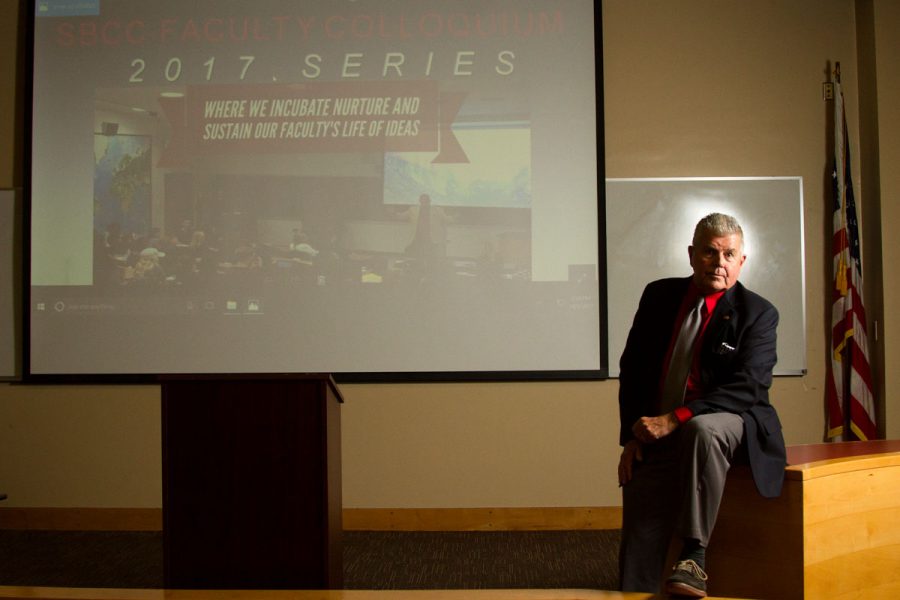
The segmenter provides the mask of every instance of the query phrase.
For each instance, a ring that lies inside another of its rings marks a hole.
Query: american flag
[[[841,87],[839,81],[834,84],[834,102],[835,160],[833,176],[834,196],[833,231],[833,262],[834,284],[833,291],[830,371],[826,392],[826,406],[828,418],[828,438],[833,441],[874,439],[877,435],[872,378],[868,356],[867,324],[863,300],[860,246],[856,208],[851,180],[849,146]]]

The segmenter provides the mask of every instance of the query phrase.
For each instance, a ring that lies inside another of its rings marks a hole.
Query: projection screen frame
[[[605,159],[604,136],[602,32],[601,2],[593,1],[592,5],[594,17],[593,43],[596,143],[596,215],[597,257],[596,272],[598,323],[599,360],[596,368],[561,369],[428,371],[370,371],[363,368],[357,371],[335,371],[331,373],[337,382],[435,382],[563,380],[597,380],[608,378],[607,284],[605,206]],[[32,216],[33,136],[35,68],[35,36],[37,0],[26,0],[27,30],[25,34],[26,75],[24,92],[25,132],[24,141],[26,174],[23,193],[24,247],[22,254],[24,261],[22,290],[23,294],[22,379],[31,383],[67,383],[151,384],[170,372],[149,373],[137,372],[119,373],[51,372],[33,372],[32,357],[33,310],[36,300],[33,295],[32,280]],[[191,374],[206,375],[217,371],[202,370]],[[278,369],[271,372],[282,373],[286,370]],[[264,376],[265,372],[251,371]],[[104,127],[104,134],[111,133]]]

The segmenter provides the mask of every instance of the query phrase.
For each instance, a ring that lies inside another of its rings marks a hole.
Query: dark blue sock
[[[678,560],[692,560],[698,564],[703,569],[705,569],[705,547],[700,544],[699,540],[690,538],[686,538],[680,555]]]

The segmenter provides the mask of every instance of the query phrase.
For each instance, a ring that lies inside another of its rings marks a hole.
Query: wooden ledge
[[[552,530],[594,530],[617,529],[621,527],[621,507],[552,507],[546,508],[534,507],[522,508],[496,507],[492,508],[407,508],[403,509],[345,508],[343,514],[344,530],[397,531],[529,531]]]
[[[787,448],[787,457],[786,480],[804,480],[861,470],[900,466],[900,440],[873,440],[861,442],[841,442],[791,446]]]
[[[895,452],[900,452],[900,440],[873,440],[865,441],[823,443],[787,446],[787,463],[791,466],[820,461],[829,459],[878,454],[883,454]]]
[[[788,466],[786,470],[786,480],[805,480],[857,471],[900,466],[900,451],[899,453],[863,455],[830,459]]]

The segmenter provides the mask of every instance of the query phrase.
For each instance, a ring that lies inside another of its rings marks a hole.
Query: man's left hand
[[[680,424],[673,411],[665,415],[654,417],[641,417],[632,427],[632,432],[638,440],[644,443],[652,443],[671,434]]]

